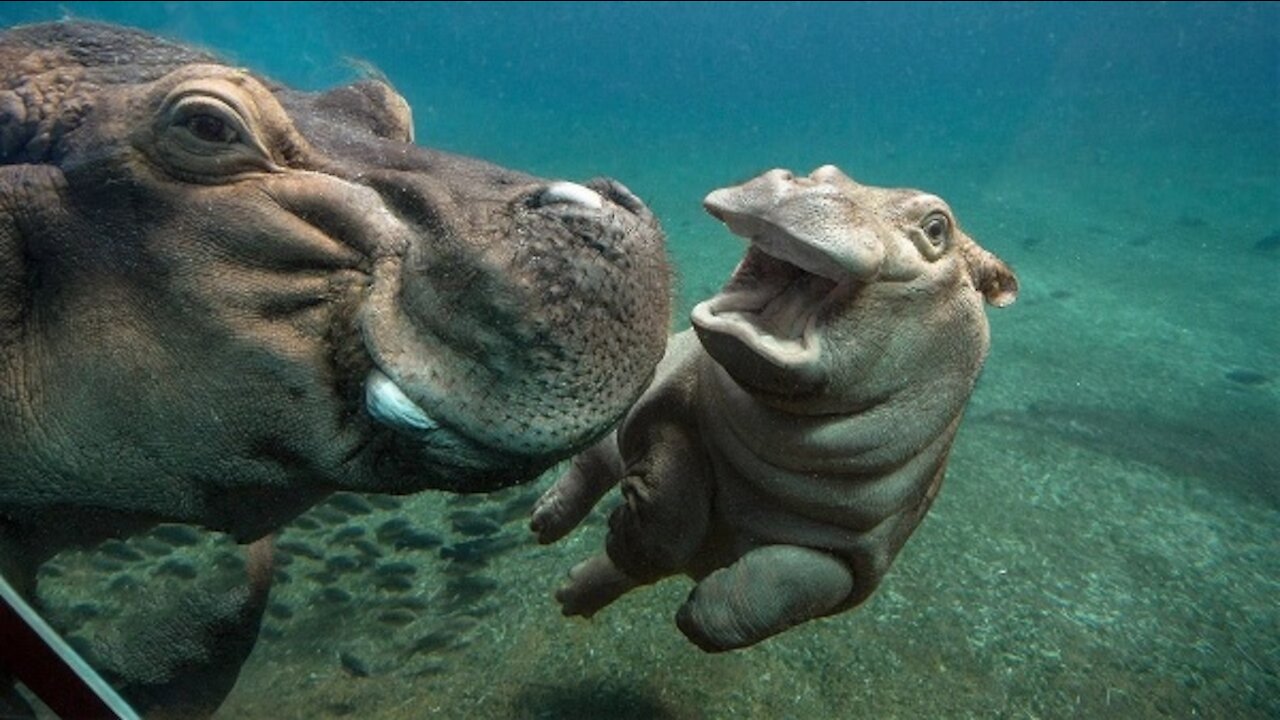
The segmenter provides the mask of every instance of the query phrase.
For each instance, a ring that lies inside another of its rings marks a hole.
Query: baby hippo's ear
[[[981,292],[988,303],[1001,308],[1010,305],[1016,300],[1018,291],[1018,282],[1013,270],[997,257],[979,246],[968,237],[961,247],[966,260],[976,289]]]

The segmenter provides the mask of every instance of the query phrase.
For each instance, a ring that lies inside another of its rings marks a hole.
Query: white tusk
[[[392,427],[411,428],[421,431],[431,431],[439,428],[439,423],[434,420],[421,408],[406,396],[402,390],[388,376],[376,369],[369,373],[366,384],[366,406],[370,414],[377,420]]]

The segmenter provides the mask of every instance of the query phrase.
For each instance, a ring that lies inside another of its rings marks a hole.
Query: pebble
[[[276,543],[276,548],[281,551],[290,554],[303,556],[315,560],[323,560],[324,554],[320,551],[303,542],[295,540],[283,540]]]
[[[353,676],[358,677],[368,677],[371,671],[368,665],[364,660],[353,654],[345,651],[339,652],[339,658],[341,666],[344,670]]]
[[[362,497],[358,495],[349,493],[338,493],[327,500],[326,505],[352,515],[364,515],[372,513],[374,509],[372,505]]]
[[[395,497],[384,495],[371,495],[366,498],[369,503],[380,510],[391,511],[400,509],[403,505],[402,501]]]
[[[367,531],[363,527],[352,525],[347,525],[337,530],[331,537],[330,543],[337,543],[363,537]]]
[[[112,591],[132,591],[142,587],[141,583],[131,575],[126,573],[115,576],[108,585],[108,589]]]
[[[501,530],[501,524],[494,520],[480,513],[466,510],[451,513],[450,518],[454,531],[469,537],[486,536],[493,535]]]
[[[412,530],[404,533],[394,540],[393,547],[398,550],[430,550],[439,547],[443,544],[443,539],[439,536],[429,532],[420,530]]]
[[[150,536],[140,536],[131,540],[131,544],[140,549],[146,554],[158,557],[166,556],[172,553],[174,548],[170,545]]]
[[[438,629],[428,633],[414,642],[409,650],[410,654],[425,653],[433,653],[447,649],[452,646],[457,638],[457,634],[446,629]]]
[[[406,531],[411,530],[411,524],[406,518],[398,517],[386,521],[380,524],[375,531],[375,535],[379,542],[388,542],[400,536]]]
[[[341,525],[347,522],[349,516],[331,507],[322,506],[313,509],[310,513],[315,518],[328,525]]]
[[[384,576],[408,576],[417,573],[417,567],[411,563],[399,561],[397,562],[389,562],[381,564],[374,570],[376,574]]]
[[[122,561],[129,562],[134,562],[144,560],[145,556],[140,552],[126,543],[115,539],[111,539],[103,542],[98,548],[98,551],[111,558]]]
[[[414,585],[413,581],[405,576],[398,575],[394,576],[387,576],[381,577],[375,580],[375,586],[381,589],[392,592],[404,592],[413,589]]]
[[[320,529],[322,526],[320,522],[309,514],[304,514],[294,519],[288,526],[312,531]]]
[[[156,570],[156,574],[165,574],[187,580],[192,580],[196,578],[198,574],[196,567],[191,563],[185,560],[179,559],[169,559],[162,563]]]
[[[125,568],[124,564],[111,558],[98,555],[93,557],[90,561],[90,566],[94,569],[98,571],[110,573],[120,572]]]
[[[390,609],[379,614],[378,619],[380,622],[397,627],[402,627],[415,621],[417,617],[413,612],[403,609]]]
[[[318,593],[318,597],[321,601],[330,603],[341,604],[350,602],[353,598],[350,593],[340,588],[334,587],[325,587]]]
[[[350,572],[359,569],[363,564],[353,557],[345,555],[337,555],[328,558],[325,562],[326,569],[336,573]]]
[[[367,539],[361,538],[351,543],[351,546],[364,556],[370,558],[379,558],[383,557],[383,551],[376,545]]]
[[[160,525],[151,531],[150,535],[164,542],[174,546],[190,546],[198,544],[201,538],[199,532],[193,528],[183,525]]]
[[[286,604],[278,601],[274,601],[269,603],[266,610],[269,615],[273,618],[281,620],[286,620],[292,618],[294,614],[292,609]]]

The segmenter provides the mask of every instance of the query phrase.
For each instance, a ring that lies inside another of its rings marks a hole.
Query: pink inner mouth
[[[817,361],[821,352],[821,343],[816,327],[821,312],[843,288],[852,284],[852,279],[841,282],[806,271],[797,266],[766,253],[753,244],[731,279],[720,293],[695,307],[692,314],[692,322],[703,330],[733,336],[774,365],[785,368],[810,364]]]

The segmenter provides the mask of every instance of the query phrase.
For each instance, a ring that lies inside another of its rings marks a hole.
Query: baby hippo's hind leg
[[[676,616],[677,625],[690,640],[707,652],[717,652],[750,646],[800,623],[829,614],[840,608],[854,587],[852,572],[844,562],[825,552],[791,545],[772,545],[752,550],[727,567],[715,571],[698,583]]]

